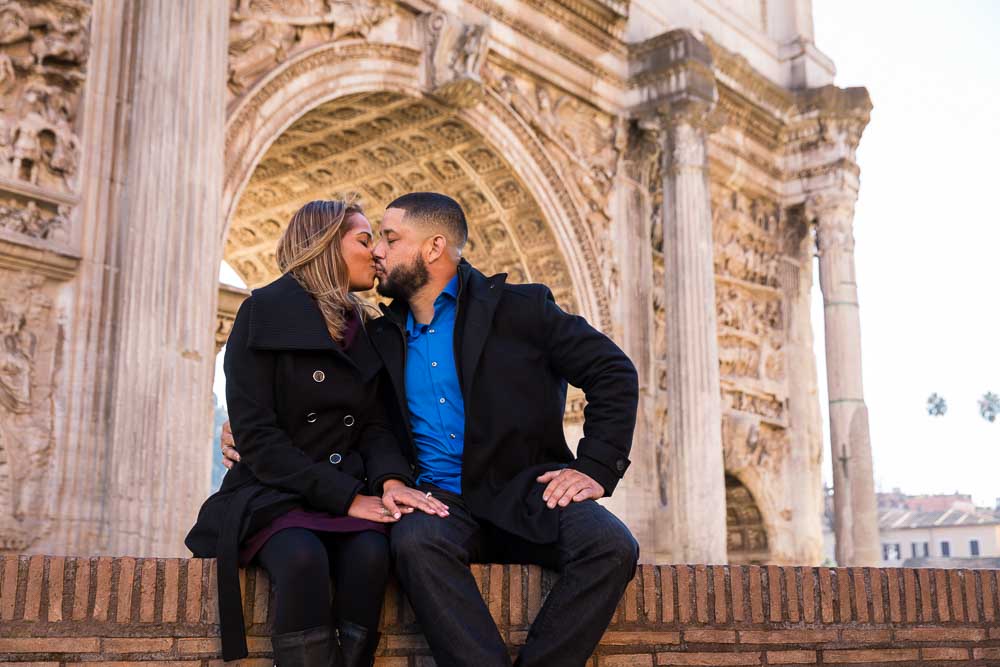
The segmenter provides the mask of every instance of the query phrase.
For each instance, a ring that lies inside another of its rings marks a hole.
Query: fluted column
[[[228,11],[227,2],[198,0],[151,0],[132,3],[131,71],[123,86],[129,102],[115,245],[112,255],[118,270],[114,362],[111,390],[111,428],[106,462],[109,484],[104,529],[108,552],[147,555],[179,555],[186,553],[182,540],[210,486],[211,391],[220,240],[218,236],[223,169]]]
[[[712,220],[708,185],[705,118],[710,106],[699,102],[673,106],[665,125],[663,200],[664,260],[666,289],[665,302],[667,350],[668,468],[668,509],[674,541],[674,559],[680,562],[721,563],[727,562],[724,470],[721,431],[721,405],[713,259]]]
[[[840,191],[812,196],[807,203],[808,214],[816,221],[820,281],[824,305],[826,359],[835,507],[836,556],[838,564],[844,566],[874,566],[879,564],[879,537],[867,408],[863,398],[860,319],[854,265],[854,240],[852,231],[855,196],[851,191]]]

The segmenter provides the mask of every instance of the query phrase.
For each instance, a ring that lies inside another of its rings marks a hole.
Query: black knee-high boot
[[[344,667],[371,667],[374,663],[374,655],[380,639],[381,634],[349,621],[339,620],[337,629]]]
[[[342,667],[343,661],[336,639],[328,626],[324,626],[274,635],[271,637],[274,661],[278,667]]]

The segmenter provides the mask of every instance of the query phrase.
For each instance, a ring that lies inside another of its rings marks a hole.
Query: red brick
[[[963,623],[966,619],[965,608],[962,595],[963,591],[963,584],[962,580],[964,573],[959,570],[949,570],[949,581],[952,607],[952,611],[955,621]]]
[[[165,561],[164,574],[164,593],[162,609],[162,621],[166,623],[176,622],[178,617],[179,576],[180,560],[175,558],[170,558]]]
[[[752,565],[748,569],[749,591],[751,618],[752,623],[762,623],[764,619],[763,606],[762,575],[760,566]]]
[[[914,661],[919,660],[919,653],[917,649],[859,649],[855,650],[822,650],[822,658],[824,663],[868,663]]]
[[[110,605],[112,564],[113,559],[109,557],[99,557],[97,563],[95,589],[95,598],[93,614],[94,619],[100,621],[107,621]]]
[[[425,638],[420,634],[404,634],[400,635],[390,635],[387,639],[386,648],[390,650],[405,650],[424,649],[428,648]],[[525,640],[522,638],[521,643]]]
[[[14,618],[19,565],[19,560],[17,556],[13,555],[8,555],[3,557],[3,577],[0,583],[0,619],[9,621]]]
[[[869,598],[866,586],[864,574],[864,568],[858,567],[853,567],[850,572],[854,587],[854,595],[856,614],[853,618],[862,623],[867,623],[869,618],[868,604]]]
[[[794,623],[800,621],[799,610],[799,597],[796,573],[799,568],[793,567],[783,567],[784,575],[784,585],[788,607],[788,620]]]
[[[947,572],[941,568],[934,571],[934,586],[937,602],[937,610],[939,618],[942,622],[946,622],[950,620],[951,616],[949,605],[949,601],[947,581]]]
[[[409,663],[409,659],[406,657],[377,657],[374,663],[374,667],[408,667]]]
[[[734,621],[741,622],[745,620],[744,607],[744,576],[745,569],[741,566],[735,566],[730,568],[730,576],[731,598],[732,602],[731,607]]]
[[[182,655],[217,655],[221,653],[221,642],[218,636],[213,637],[183,638],[177,639],[177,652]]]
[[[625,622],[630,623],[638,622],[638,579],[635,576],[627,585],[621,600],[620,604],[623,608]]]
[[[142,623],[148,623],[155,620],[155,597],[157,581],[157,560],[152,558],[142,559],[140,570],[141,575],[140,584],[140,600],[139,621]]]
[[[768,580],[769,606],[769,619],[773,622],[780,622],[782,618],[781,573],[781,568],[775,565],[771,565],[767,566]]]
[[[736,643],[736,630],[706,629],[689,629],[684,631],[683,637],[686,642],[691,643],[713,644]]]
[[[192,661],[158,661],[147,663],[154,667],[199,667],[202,663],[197,660]],[[86,662],[86,667],[134,667],[137,663],[134,661],[103,661],[99,662]],[[239,663],[240,667],[261,667],[262,664],[271,667],[274,661],[244,660]]]
[[[651,623],[655,623],[657,619],[657,605],[655,569],[654,565],[645,564],[640,567],[640,575],[642,580],[643,592],[642,600],[643,606],[644,621]]]
[[[122,557],[117,559],[120,567],[117,589],[118,599],[116,619],[117,623],[121,624],[131,622],[131,606],[136,563],[135,559],[131,557]]]
[[[87,618],[89,600],[90,578],[90,559],[84,558],[75,558],[73,606],[71,618],[75,621],[79,621]]]
[[[891,631],[887,629],[861,628],[845,628],[842,632],[842,641],[850,643],[857,643],[867,645],[883,643],[888,643],[892,641]]]
[[[41,594],[44,575],[45,556],[41,555],[35,555],[30,557],[29,561],[23,618],[26,620],[38,620],[40,613]]]
[[[522,586],[522,578],[523,566],[519,565],[511,565],[510,570],[509,595],[510,621],[511,625],[523,625],[525,621],[523,612],[524,608],[523,602],[524,596]]]
[[[984,619],[988,622],[992,622],[996,616],[995,598],[995,580],[993,572],[986,570],[975,570],[976,574],[980,580],[983,602],[983,613]]]
[[[503,614],[503,605],[504,573],[506,569],[503,565],[495,564],[490,566],[489,571],[489,591],[488,604],[491,615],[495,623],[500,624],[504,623]]]
[[[989,629],[989,638],[992,640],[996,639],[1000,639],[1000,627],[994,627]]]
[[[658,645],[670,645],[679,644],[681,640],[681,632],[659,632],[644,630],[642,631],[606,631],[599,642],[603,645],[632,645],[641,644],[649,646]]]
[[[707,570],[705,565],[699,564],[694,568],[696,617],[699,623],[707,623],[709,619],[708,616],[708,579]]]
[[[685,565],[677,565],[675,569],[677,584],[678,618],[681,623],[689,623],[693,615],[691,596],[691,571],[689,567]]]
[[[882,584],[883,578],[883,573],[881,569],[877,568],[866,568],[866,572],[869,580],[871,593],[870,597],[872,608],[872,621],[876,624],[881,624],[885,622],[885,612],[883,596],[883,588]]]
[[[488,565],[474,564],[469,568],[479,590],[481,595],[485,599],[486,595],[485,582],[485,577]]]
[[[974,660],[1000,660],[1000,648],[992,647],[987,648],[973,648],[973,656]]]
[[[6,667],[60,667],[61,663],[59,662],[38,662],[34,661],[30,662],[22,662],[7,662],[1,663]]]
[[[195,623],[201,620],[202,598],[202,593],[203,565],[205,561],[202,559],[192,559],[187,561],[186,566],[186,584],[185,617],[186,621],[190,623]]]
[[[817,660],[817,655],[816,651],[802,650],[791,650],[787,651],[766,651],[767,664],[772,665],[803,664],[815,664]]]
[[[890,622],[897,623],[901,621],[902,617],[902,613],[900,583],[900,570],[896,567],[885,570],[886,574],[888,595],[889,617]]]
[[[400,624],[399,617],[402,593],[398,585],[394,580],[390,580],[383,603],[381,626],[384,632]],[[255,590],[255,594],[258,598],[264,594],[264,588],[269,588],[269,583],[261,585],[261,576],[267,577],[258,569],[258,579]],[[260,608],[255,601],[254,616],[254,623],[265,622],[267,614],[266,610],[261,613]],[[258,614],[264,617],[265,621],[257,621]]]
[[[834,619],[833,596],[832,583],[831,579],[832,575],[832,570],[828,568],[820,568],[818,572],[819,576],[821,619],[823,623],[832,623]]]
[[[931,593],[932,579],[933,574],[932,570],[926,569],[918,569],[917,576],[920,587],[920,616],[923,621],[928,622],[932,621],[934,617]]]
[[[86,638],[74,637],[72,638],[0,638],[0,654],[9,653],[99,653],[99,638]]]
[[[815,596],[815,584],[816,568],[804,568],[801,570],[802,576],[802,617],[805,622],[810,623],[814,622],[816,617]]]
[[[710,566],[714,600],[714,622],[720,624],[726,623],[728,619],[728,611],[725,580],[726,580],[726,566],[717,566]]]
[[[49,557],[48,588],[48,606],[47,617],[49,622],[58,622],[63,620],[63,604],[65,564],[65,557]]]
[[[918,603],[916,589],[916,578],[915,571],[911,569],[902,570],[904,585],[904,595],[906,615],[906,622],[915,622],[917,619],[917,613]]]
[[[739,642],[745,644],[807,644],[837,641],[837,631],[832,629],[786,629],[784,630],[745,630],[739,632]]]
[[[401,625],[408,626],[414,624],[416,621],[416,616],[408,597],[404,594],[401,599]]]
[[[756,652],[752,653],[669,653],[659,652],[657,656],[657,665],[693,665],[716,666],[743,665],[756,665],[761,664],[761,654]]]
[[[130,638],[102,638],[102,653],[106,654],[141,653],[162,653],[172,650],[174,639],[169,637],[145,638]]]
[[[653,658],[652,654],[647,653],[643,654],[622,654],[601,656],[601,667],[653,667]]]
[[[971,570],[964,570],[963,575],[965,582],[965,587],[966,609],[967,618],[970,623],[978,623],[980,619],[978,604],[978,598],[976,588],[976,581],[977,577],[975,571]]]
[[[931,660],[944,661],[965,661],[969,659],[970,655],[969,649],[965,648],[948,648],[940,647],[938,648],[922,648],[920,651],[921,659],[925,661]]]
[[[839,620],[844,623],[854,619],[851,608],[850,579],[849,570],[845,567],[836,568],[837,580],[837,594],[839,614]]]
[[[894,630],[896,641],[927,642],[932,641],[982,641],[986,639],[987,634],[985,629],[979,628],[945,627],[920,627],[916,628],[898,628]]]
[[[521,646],[525,644],[528,632],[526,630],[522,631],[511,631],[509,634],[509,643],[517,646]]]
[[[210,624],[218,623],[219,611],[217,596],[218,595],[217,562],[212,560],[206,562],[205,570],[206,569],[201,597],[202,603],[202,608],[201,612],[203,621]]]
[[[671,623],[675,620],[674,602],[675,598],[674,591],[674,585],[673,568],[670,566],[659,566],[661,586],[661,620],[665,623]]]
[[[541,606],[541,569],[536,566],[528,566],[527,579],[527,621],[532,622],[536,616]]]

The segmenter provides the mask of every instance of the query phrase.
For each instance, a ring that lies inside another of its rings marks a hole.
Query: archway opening
[[[764,564],[770,561],[770,555],[767,532],[762,515],[749,489],[733,475],[725,475],[727,523],[727,545],[729,562],[736,565],[749,564]]]

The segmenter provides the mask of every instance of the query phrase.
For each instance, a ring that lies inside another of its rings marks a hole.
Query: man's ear
[[[428,245],[425,251],[425,262],[432,263],[444,256],[448,248],[447,239],[442,235],[438,234],[433,236],[428,239]]]

